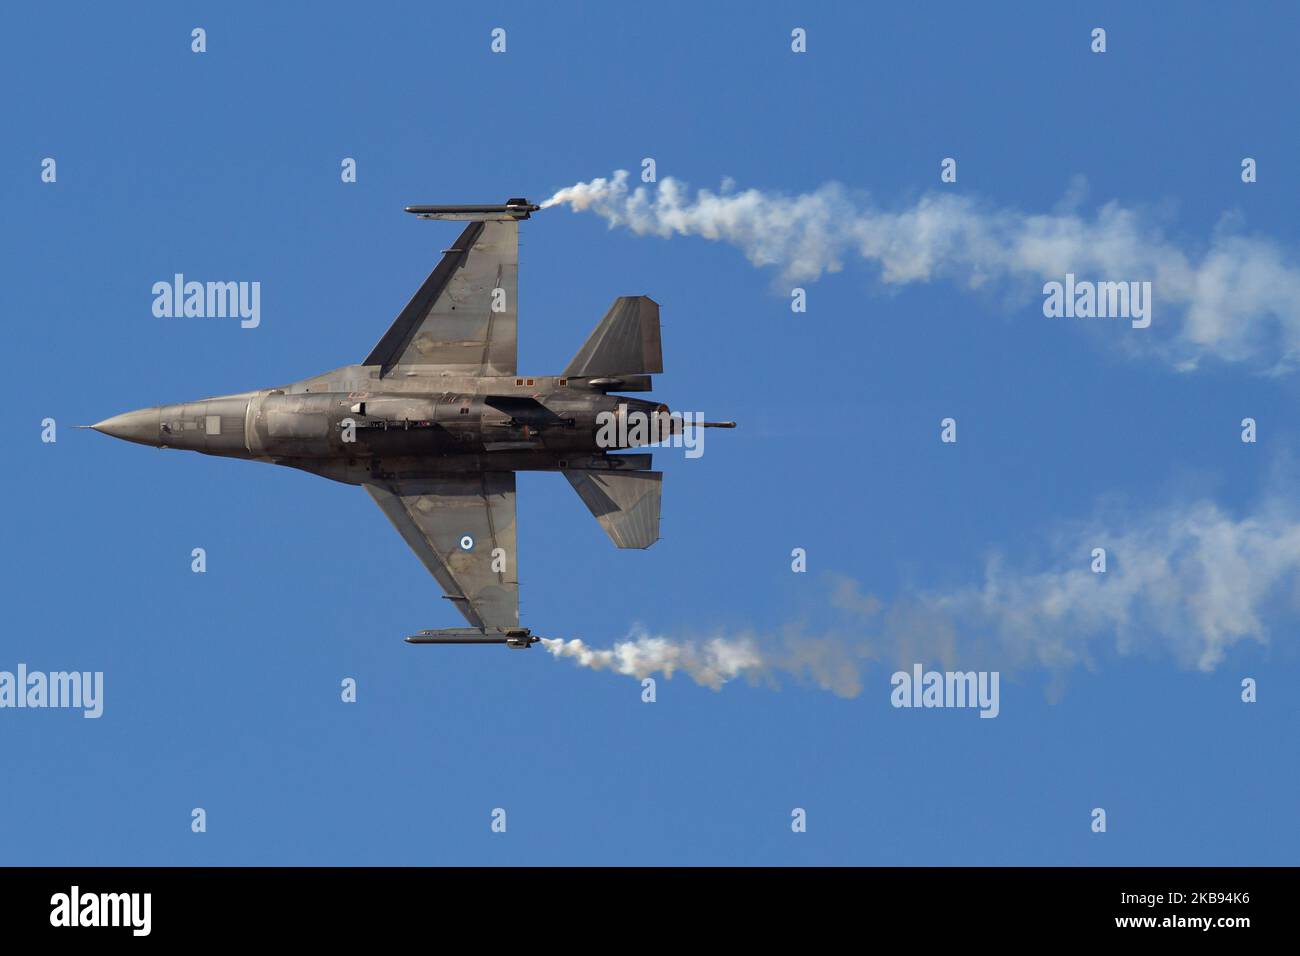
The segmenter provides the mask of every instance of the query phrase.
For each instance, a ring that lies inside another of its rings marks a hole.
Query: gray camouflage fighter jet
[[[539,640],[519,620],[516,538],[515,471],[560,471],[618,548],[647,548],[658,539],[662,472],[651,470],[651,455],[610,453],[649,443],[643,430],[601,428],[639,416],[669,423],[658,434],[679,434],[683,422],[660,404],[608,393],[650,391],[652,373],[662,373],[659,306],[647,296],[619,297],[562,373],[555,376],[520,376],[516,368],[518,224],[540,208],[521,198],[496,206],[412,206],[407,211],[423,218],[470,222],[363,362],[280,387],[128,412],[90,426],[103,434],[142,444],[281,464],[365,488],[471,626],[428,631],[406,638],[412,644],[500,644],[523,649]]]

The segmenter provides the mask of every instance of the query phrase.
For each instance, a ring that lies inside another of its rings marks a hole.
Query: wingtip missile
[[[490,628],[486,630],[475,628],[447,628],[434,630],[425,630],[404,639],[406,643],[416,645],[432,644],[439,645],[464,644],[503,644],[512,648],[525,649],[541,640],[532,634],[528,628]]]
[[[530,202],[524,198],[513,198],[500,205],[413,205],[405,207],[405,211],[423,219],[469,221],[510,219],[521,220],[529,219],[532,212],[539,211],[541,206]]]

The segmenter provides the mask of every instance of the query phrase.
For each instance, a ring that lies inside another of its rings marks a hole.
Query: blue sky
[[[890,707],[891,658],[867,662],[857,697],[831,694],[805,673],[703,688],[679,672],[645,705],[638,681],[529,650],[408,647],[403,634],[461,622],[364,492],[285,469],[142,448],[69,428],[133,408],[279,384],[362,360],[457,231],[402,214],[404,204],[533,198],[655,158],[659,175],[716,190],[721,182],[793,197],[834,181],[890,210],[939,190],[939,160],[958,158],[956,192],[994,209],[1049,214],[1082,176],[1086,216],[1112,200],[1157,222],[1166,241],[1196,257],[1226,221],[1297,263],[1294,11],[1284,6],[1151,8],[930,5],[924,12],[790,3],[731,7],[669,3],[615,17],[599,4],[278,8],[242,5],[21,6],[3,13],[5,282],[12,415],[4,416],[5,606],[0,668],[103,670],[105,713],[1,710],[0,863],[24,864],[1294,864],[1298,655],[1294,566],[1258,604],[1260,637],[1229,641],[1209,669],[1180,658],[1178,632],[1197,615],[1067,636],[1087,661],[1052,669],[1033,656],[1062,633],[1020,634],[1027,660],[990,658],[1003,675],[1000,717]],[[779,267],[755,268],[733,244],[683,235],[664,241],[556,209],[521,226],[520,371],[557,373],[617,295],[648,294],[662,304],[665,369],[655,394],[741,427],[709,434],[702,459],[657,453],[665,478],[663,540],[645,552],[617,552],[561,477],[527,473],[518,480],[523,621],[539,633],[610,647],[639,625],[658,635],[833,633],[840,648],[882,647],[878,620],[843,620],[829,604],[838,574],[891,608],[980,587],[997,552],[1018,581],[1051,569],[1096,524],[1159,544],[1161,523],[1202,501],[1236,522],[1287,523],[1296,487],[1298,373],[1270,373],[1266,354],[1179,371],[1158,355],[1130,355],[1134,329],[1044,318],[1039,290],[1017,278],[974,292],[952,277],[894,285],[861,260],[806,285],[809,312],[793,315]],[[262,282],[262,324],[153,317],[150,286],[174,275]],[[956,648],[984,647],[983,623],[960,620]],[[957,445],[939,443],[943,417],[959,420]],[[1242,678],[1259,680],[1259,703],[1239,701]],[[1259,182],[1240,182],[1243,156],[1258,159]],[[341,158],[357,158],[358,183],[340,182]],[[791,28],[808,30],[808,53],[790,52]],[[208,833],[190,833],[192,807],[208,811]],[[791,548],[807,549],[809,572],[791,573]],[[44,417],[59,421],[57,444],[39,442]],[[339,682],[357,679],[358,703],[340,703]],[[1107,28],[1107,53],[1088,51],[1094,26]],[[1239,441],[1244,416],[1259,422],[1258,443]],[[488,51],[493,27],[507,29],[507,53]],[[190,573],[193,547],[207,549],[208,573]],[[208,53],[189,51],[193,27],[207,29]],[[40,182],[41,158],[57,159],[57,183]],[[508,810],[507,833],[489,832],[494,807]],[[808,832],[791,833],[793,807],[808,810]],[[1092,808],[1107,809],[1107,833],[1090,832]]]

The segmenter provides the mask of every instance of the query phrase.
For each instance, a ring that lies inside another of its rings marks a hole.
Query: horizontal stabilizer
[[[562,374],[570,378],[589,378],[631,376],[663,372],[662,360],[659,305],[647,296],[617,298],[603,318]]]
[[[650,471],[620,472],[574,469],[565,469],[564,474],[580,497],[618,548],[646,549],[659,539],[662,472]]]

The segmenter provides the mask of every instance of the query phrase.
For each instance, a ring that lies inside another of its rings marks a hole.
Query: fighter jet
[[[516,471],[557,471],[563,474],[618,548],[647,548],[659,538],[662,472],[651,470],[652,455],[618,453],[680,432],[684,423],[663,404],[611,393],[651,391],[651,374],[662,372],[659,305],[646,296],[618,297],[562,373],[546,376],[519,374],[516,366],[518,227],[541,207],[517,198],[500,205],[406,207],[408,212],[424,218],[469,222],[363,362],[283,386],[127,412],[89,427],[133,443],[286,465],[366,490],[471,626],[426,630],[405,639],[411,644],[498,644],[525,649],[540,639],[520,624],[516,551]],[[616,427],[637,418],[658,424],[658,429]]]

